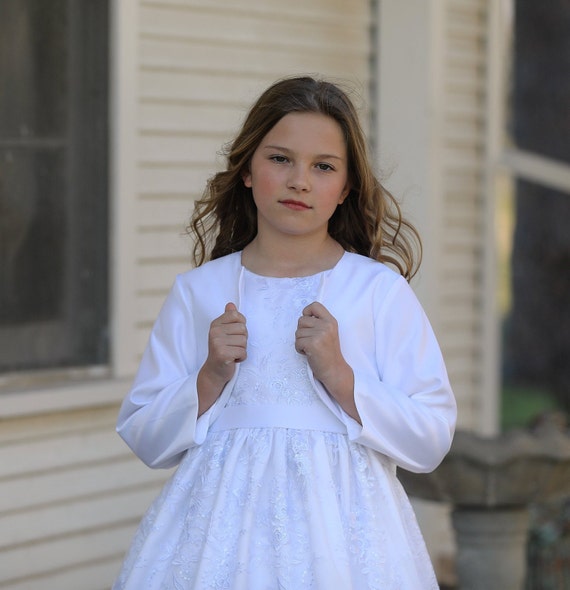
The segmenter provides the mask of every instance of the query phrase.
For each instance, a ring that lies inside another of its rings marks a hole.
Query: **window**
[[[0,372],[100,365],[108,362],[108,136],[108,2],[100,0],[69,1],[63,0],[3,0],[0,11],[0,186]]]
[[[543,3],[526,0],[514,1],[511,86],[509,94],[509,148],[505,160],[510,174],[499,201],[500,243],[503,277],[500,303],[503,314],[503,382],[504,426],[519,426],[535,414],[557,407],[570,412],[570,232],[567,227],[570,216],[570,62],[568,58],[570,54],[570,10],[567,1]]]

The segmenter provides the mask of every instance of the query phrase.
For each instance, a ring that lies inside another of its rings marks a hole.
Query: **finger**
[[[315,301],[304,308],[302,314],[304,316],[310,317],[311,316],[319,318],[330,316],[330,314],[324,305],[319,302]]]
[[[247,340],[243,335],[231,336],[224,335],[223,337],[215,337],[210,340],[209,353],[210,357],[214,360],[216,359],[226,365],[232,362],[238,362],[243,360],[246,358],[247,350]]]
[[[238,347],[240,348],[236,348],[234,356],[234,362],[243,362],[246,358],[247,356],[247,352],[245,347]]]
[[[304,355],[306,354],[305,351],[304,344],[302,339],[297,338],[295,341],[295,350],[300,354]]]
[[[317,326],[321,320],[315,316],[306,316],[302,315],[298,320],[298,324],[297,329],[309,329],[317,327]]]
[[[224,321],[221,319],[212,324],[210,332],[212,336],[222,338],[226,336],[238,335],[247,337],[248,333],[247,328],[245,323],[240,321]]]
[[[246,359],[247,355],[246,349],[242,347],[237,346],[235,347],[230,347],[227,352],[229,358],[223,362],[226,365],[233,363],[243,362]]]
[[[245,348],[247,345],[247,334],[243,332],[228,333],[221,330],[217,330],[210,333],[210,342],[220,350],[225,346],[240,346]]]
[[[296,339],[295,344],[295,349],[298,353],[303,355],[307,357],[311,357],[313,350],[312,348],[313,344],[310,338],[303,337]]]
[[[235,304],[229,301],[225,306],[224,313],[216,319],[223,323],[230,323],[237,322],[246,323],[246,319],[244,315],[239,312]]]

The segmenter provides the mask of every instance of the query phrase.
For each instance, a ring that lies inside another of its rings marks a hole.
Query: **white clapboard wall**
[[[483,344],[482,329],[485,220],[485,139],[487,119],[487,96],[488,0],[446,0],[444,29],[445,33],[445,59],[443,69],[442,166],[442,212],[440,244],[439,306],[442,311],[439,318],[438,334],[445,357],[452,383],[462,411],[462,424],[466,428],[477,413],[472,406],[480,398],[483,366],[481,348]]]
[[[13,419],[0,425],[0,587],[13,590],[100,589],[108,587],[119,566],[119,558],[127,546],[140,516],[158,492],[168,473],[148,469],[134,457],[113,431],[117,408],[113,406],[97,409]]]

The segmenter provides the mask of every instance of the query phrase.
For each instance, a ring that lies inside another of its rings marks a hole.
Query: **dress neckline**
[[[340,264],[346,256],[348,252],[344,251],[342,255],[336,263],[330,268],[314,273],[307,275],[284,276],[284,277],[277,276],[271,275],[265,275],[257,273],[247,268],[241,261],[241,252],[240,255],[240,264],[242,271],[252,276],[264,279],[277,280],[305,279],[309,279],[312,277],[317,277],[322,275],[327,274],[335,270]]]

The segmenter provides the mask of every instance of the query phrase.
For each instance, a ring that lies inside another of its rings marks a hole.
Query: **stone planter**
[[[570,436],[564,424],[558,419],[544,419],[535,429],[512,431],[496,437],[482,437],[470,432],[458,431],[449,454],[435,471],[429,474],[415,474],[400,470],[399,477],[409,495],[428,500],[448,503],[453,506],[452,521],[456,536],[457,552],[456,569],[461,590],[521,590],[524,586],[526,566],[526,547],[529,523],[528,508],[530,504],[570,495]]]
[[[523,590],[525,578],[526,549],[529,521],[529,514],[527,508],[481,509],[456,508],[452,514],[452,522],[456,534],[457,546],[456,566],[461,590],[497,589],[506,590]]]

